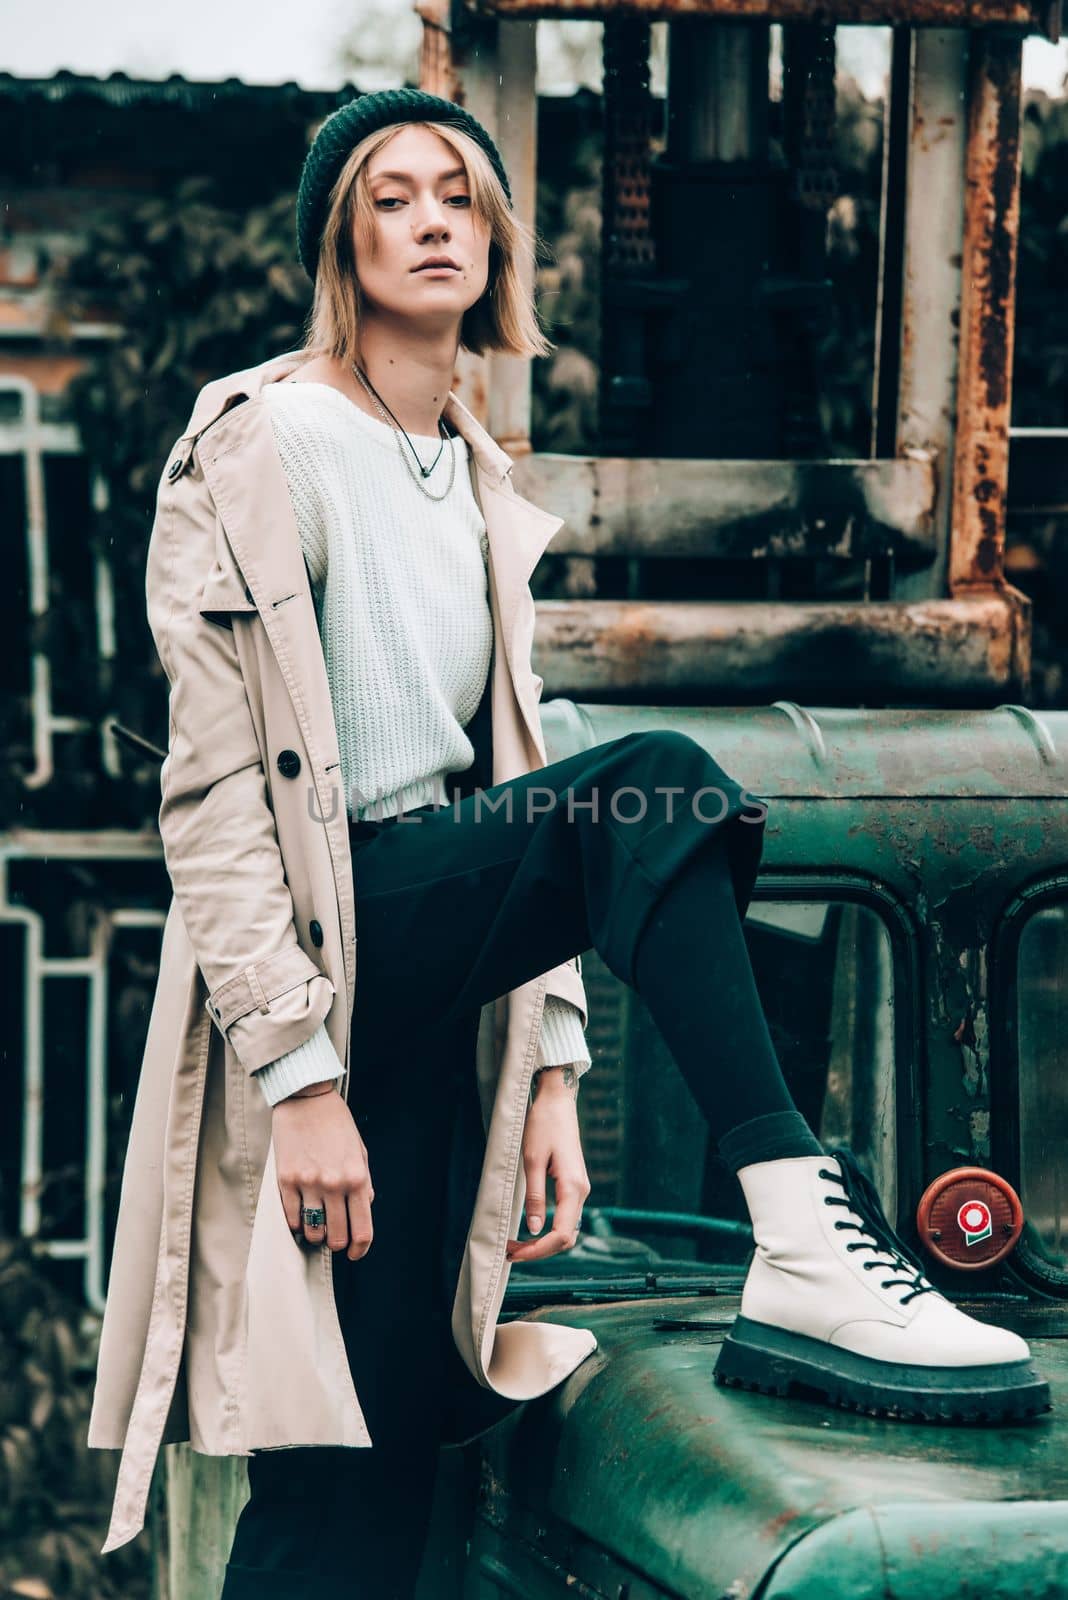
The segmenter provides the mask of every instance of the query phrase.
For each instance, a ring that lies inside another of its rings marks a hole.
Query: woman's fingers
[[[568,1239],[568,1247],[576,1243],[580,1222],[583,1203],[589,1192],[589,1184],[579,1177],[575,1177],[556,1181],[556,1207],[553,1228]]]
[[[533,1153],[524,1154],[524,1162],[526,1178],[526,1189],[525,1212],[528,1231],[532,1234],[540,1234],[546,1215],[546,1182],[547,1160]]]
[[[302,1237],[310,1244],[320,1244],[326,1235],[330,1214],[323,1191],[319,1186],[304,1186],[298,1178],[279,1178],[278,1186],[288,1227],[295,1236]],[[316,1226],[305,1220],[304,1210],[316,1208],[325,1213],[326,1219],[323,1224]]]
[[[300,1202],[305,1209],[317,1207],[326,1212],[323,1225],[314,1225],[304,1220],[301,1225],[308,1244],[320,1245],[324,1240],[332,1251],[346,1250],[350,1259],[360,1259],[370,1247],[373,1235],[371,1208],[373,1193],[368,1176],[367,1181],[356,1179],[347,1185],[340,1183],[325,1187],[318,1199],[306,1190]]]
[[[581,1176],[557,1176],[554,1180],[556,1203],[552,1228],[535,1240],[521,1242],[511,1239],[507,1245],[507,1257],[510,1263],[541,1259],[572,1248],[577,1241],[582,1206],[589,1193],[589,1184],[584,1172]]]
[[[373,1229],[371,1213],[371,1203],[373,1199],[373,1191],[368,1180],[367,1185],[360,1186],[350,1191],[347,1197],[348,1230],[349,1234],[347,1254],[350,1260],[361,1259],[367,1252],[373,1240]]]
[[[326,1217],[326,1242],[332,1251],[346,1249],[350,1241],[350,1231],[347,1204],[347,1190],[342,1186],[338,1185],[327,1190],[325,1195]]]
[[[302,1198],[299,1186],[295,1180],[279,1175],[278,1186],[288,1227],[291,1233],[298,1234],[303,1230],[301,1211]]]

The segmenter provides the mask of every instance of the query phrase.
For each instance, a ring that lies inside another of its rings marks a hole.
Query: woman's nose
[[[436,233],[448,230],[449,223],[448,214],[442,202],[433,197],[429,197],[422,202],[419,212],[417,228],[417,236],[421,238],[431,231]]]

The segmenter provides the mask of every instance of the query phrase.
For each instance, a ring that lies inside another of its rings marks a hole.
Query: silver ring
[[[325,1226],[326,1217],[325,1208],[316,1206],[308,1207],[301,1205],[301,1218],[304,1225],[312,1227]]]

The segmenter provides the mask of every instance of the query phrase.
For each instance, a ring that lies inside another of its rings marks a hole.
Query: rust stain
[[[976,1036],[973,1022],[970,1015],[966,1015],[961,1020],[953,1034],[954,1041],[969,1048],[973,1048],[976,1042]]]
[[[996,132],[991,146],[985,153],[985,177],[990,198],[990,222],[987,249],[985,300],[981,325],[979,370],[985,389],[985,405],[992,410],[1007,407],[1011,374],[1013,303],[1019,220],[1018,187],[1020,72],[1018,51],[992,49],[987,52],[989,82],[996,101]]]
[[[663,619],[657,615],[655,608],[642,607],[634,613],[625,613],[618,623],[610,629],[612,644],[626,660],[635,662],[643,660],[660,651],[665,644]]]

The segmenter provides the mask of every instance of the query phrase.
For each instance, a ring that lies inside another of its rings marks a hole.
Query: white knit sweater
[[[463,436],[452,436],[425,482],[436,496],[448,482],[450,450],[456,453],[452,490],[438,503],[421,494],[398,450],[393,426],[368,415],[334,387],[316,382],[283,380],[264,387],[310,576],[338,735],[343,789],[349,816],[379,818],[433,803],[448,804],[445,776],[470,768],[475,751],[464,730],[481,700],[490,664],[494,633],[487,592],[485,524],[472,490]],[[322,1024],[307,1041],[255,1073],[271,1105],[308,1084],[340,1075],[338,1057]],[[591,1064],[579,1015],[569,1002],[548,996],[539,1043],[541,1065],[572,1063],[581,1071]],[[422,464],[434,462],[441,439],[411,435]]]

